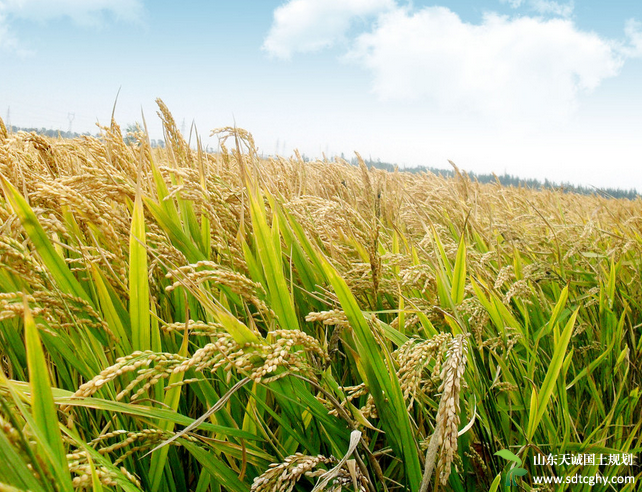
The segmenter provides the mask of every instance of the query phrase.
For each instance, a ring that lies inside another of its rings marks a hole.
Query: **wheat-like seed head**
[[[453,461],[457,448],[458,429],[460,420],[460,411],[459,400],[462,378],[465,370],[468,346],[467,335],[458,335],[450,342],[447,359],[442,368],[442,384],[440,388],[442,394],[439,407],[436,426],[439,430],[439,443],[441,447],[438,469],[441,483],[445,485],[450,474],[450,466]]]

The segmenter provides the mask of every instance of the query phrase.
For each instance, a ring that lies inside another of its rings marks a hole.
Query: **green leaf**
[[[250,210],[255,239],[255,243],[258,254],[258,258],[262,264],[266,283],[266,288],[270,302],[270,306],[276,314],[282,328],[287,329],[300,329],[291,293],[288,288],[288,283],[284,273],[280,242],[278,214],[274,213],[272,219],[272,229],[268,226],[265,208],[262,197],[259,191],[249,186],[250,196]],[[276,208],[275,203],[272,208]]]
[[[172,218],[163,207],[148,197],[142,197],[148,210],[161,227],[168,235],[172,244],[183,253],[190,263],[195,263],[206,260],[206,257],[195,244],[191,237],[186,234],[183,231],[179,222]]]
[[[527,436],[528,441],[531,441],[540,422],[545,412],[556,385],[557,379],[562,367],[569,341],[572,335],[575,322],[579,309],[579,307],[573,314],[567,323],[558,341],[551,359],[547,373],[538,394],[537,401],[537,410],[534,415],[531,411],[529,418]]]
[[[466,251],[465,236],[462,234],[458,248],[455,265],[452,274],[451,298],[456,306],[463,301],[465,291],[466,277]]]
[[[394,363],[375,338],[346,282],[338,274],[334,268],[319,252],[319,257],[323,262],[324,270],[354,331],[356,347],[364,370],[366,383],[374,399],[379,415],[381,424],[395,452],[402,459],[411,491],[418,491],[422,478],[422,471],[419,459],[417,444],[398,379],[394,371],[389,371],[387,367],[394,367]]]
[[[150,473],[152,486],[150,490],[155,491],[159,489],[169,450],[169,446],[165,446],[152,454],[152,458],[150,466]],[[166,392],[164,400],[164,406],[172,410],[177,411],[181,395],[181,387],[177,385],[171,388]],[[186,329],[179,352],[179,356],[186,357],[188,352],[189,337]],[[179,372],[171,374],[167,386],[175,385],[183,380],[185,372]],[[160,430],[171,432],[174,427],[174,423],[167,420],[161,420],[158,426]]]
[[[565,306],[568,299],[568,283],[561,292],[557,302],[553,310],[550,318],[548,322],[540,331],[536,339],[538,339],[550,332],[553,327],[558,321]]]
[[[150,307],[145,226],[143,210],[140,194],[136,198],[132,215],[129,250],[129,310],[130,314],[133,349],[142,351],[151,349],[151,338]]]
[[[15,188],[4,176],[0,174],[0,183],[6,197],[36,249],[47,269],[55,280],[57,285],[66,293],[82,298],[93,306],[91,299],[69,269],[64,261],[55,250],[33,211],[27,202]]]
[[[103,492],[102,484],[96,470],[95,466],[91,457],[91,455],[87,455],[87,460],[90,468],[92,481],[92,488],[93,492]]]
[[[452,273],[452,267],[446,253],[442,243],[436,230],[433,224],[431,226],[435,243],[440,254],[439,259],[440,257],[442,267],[449,277]]]
[[[150,165],[152,170],[152,174],[155,184],[159,203],[162,208],[170,219],[175,223],[179,223],[180,221],[174,200],[172,199],[165,199],[169,196],[169,192],[158,167],[153,159],[150,159]]]
[[[497,492],[499,485],[501,482],[501,473],[499,473],[495,478],[491,484],[490,489],[489,487],[489,492]]]
[[[118,337],[120,345],[124,353],[131,353],[132,350],[129,336],[119,316],[115,305],[109,292],[111,288],[105,281],[103,275],[93,262],[90,266],[92,276],[96,290],[101,311],[105,320],[114,334]]]
[[[503,331],[504,325],[500,314],[492,298],[492,294],[493,293],[489,292],[489,297],[486,297],[484,290],[485,286],[479,285],[478,283],[471,279],[472,286],[477,298],[481,303],[484,308],[488,313],[493,323],[499,330]]]
[[[98,398],[74,397],[71,392],[60,390],[55,390],[55,400],[59,405],[72,406],[76,406],[141,417],[155,421],[159,420],[167,420],[173,423],[185,426],[193,424],[195,420],[189,417],[168,409],[149,407],[137,404],[132,404],[107,400]],[[263,438],[241,430],[214,424],[208,422],[204,422],[199,425],[199,429],[227,436],[248,440],[254,440],[261,441]],[[14,383],[15,388],[20,389],[20,383]],[[26,392],[26,387],[21,389]]]
[[[216,478],[219,482],[227,491],[236,492],[249,492],[250,486],[240,481],[237,475],[227,466],[213,453],[209,453],[199,446],[185,439],[181,439],[180,442],[195,459],[210,473],[212,477]]]
[[[32,470],[28,467],[24,457],[19,453],[9,440],[3,431],[0,431],[0,459],[3,466],[0,467],[0,482],[20,489],[18,490],[28,490],[34,492],[44,492],[44,489],[34,476]]]
[[[510,451],[506,449],[503,449],[495,453],[496,456],[499,456],[507,460],[515,462],[519,466],[523,465],[522,464],[522,460],[516,455]]]
[[[52,394],[47,363],[36,325],[26,300],[23,300],[24,306],[25,341],[31,393],[31,404],[34,422],[46,442],[41,442],[46,452],[51,458],[53,467],[57,477],[64,489],[69,490],[73,489],[67,463],[66,454],[59,427],[57,411]]]

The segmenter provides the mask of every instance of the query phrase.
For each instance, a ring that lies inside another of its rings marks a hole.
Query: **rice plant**
[[[124,137],[116,121],[101,129],[101,138],[53,139],[27,133],[9,134],[0,123],[0,460],[0,490],[69,491],[81,489],[139,491],[428,491],[496,490],[512,466],[494,453],[507,449],[531,471],[513,489],[545,490],[533,482],[533,458],[551,454],[639,454],[642,449],[640,385],[642,378],[642,202],[478,184],[458,170],[454,179],[356,167],[342,160],[305,162],[300,158],[261,158],[249,132],[234,128],[219,129],[220,153],[207,153],[185,141],[164,103],[158,101],[167,147],[153,150],[144,131]],[[549,465],[543,473],[642,477],[638,463]],[[579,485],[571,490],[613,490]],[[635,483],[618,490],[635,491]]]

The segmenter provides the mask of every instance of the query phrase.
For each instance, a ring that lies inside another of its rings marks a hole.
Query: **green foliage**
[[[499,490],[507,477],[526,490],[533,489],[531,459],[540,454],[641,452],[642,258],[641,202],[481,185],[458,172],[455,179],[387,172],[335,163],[259,159],[250,134],[234,127],[220,130],[222,153],[215,155],[192,150],[179,133],[167,108],[159,101],[167,148],[153,149],[142,132],[130,133],[128,145],[115,122],[98,138],[70,141],[11,135],[0,144],[0,361],[0,474],[0,490],[65,491],[75,489],[173,492],[177,490],[224,491],[311,490],[322,473],[348,490],[419,492],[427,468],[432,490]],[[641,475],[634,466],[612,464],[600,468],[554,467],[555,474]],[[454,342],[466,344],[458,364],[452,355]]]

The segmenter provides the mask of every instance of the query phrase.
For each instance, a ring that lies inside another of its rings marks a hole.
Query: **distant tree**
[[[495,183],[499,182],[502,186],[521,187],[535,189],[545,189],[560,190],[566,193],[576,193],[586,195],[598,195],[615,198],[621,198],[633,200],[641,196],[635,189],[625,190],[609,188],[598,188],[574,185],[569,183],[563,183],[559,184],[546,179],[542,182],[536,179],[529,178],[525,179],[505,173],[500,176],[493,174],[479,174],[472,172],[466,172],[466,174],[471,180],[483,183]],[[403,171],[413,173],[429,172],[437,176],[448,178],[452,178],[456,175],[453,170],[420,166],[403,168]],[[374,160],[370,158],[364,161],[367,166],[388,171],[394,171],[395,165],[390,163],[382,162],[380,159]],[[358,166],[358,159],[356,157],[349,160],[353,166]]]
[[[142,132],[141,125],[137,122],[131,123],[126,126],[125,133],[123,140],[126,144],[131,145],[136,144],[137,142],[136,134]]]
[[[22,127],[12,126],[10,130],[12,133],[16,133],[20,131],[31,133],[35,133],[41,135],[47,136],[53,138],[67,138],[69,139],[78,138],[82,136],[97,136],[92,134],[88,132],[81,134],[74,132],[60,130],[41,128],[36,128]]]

